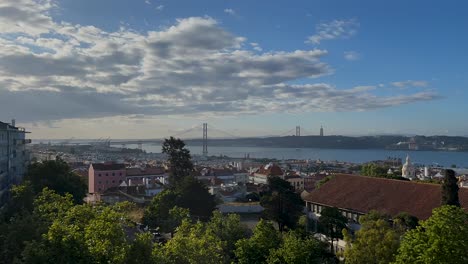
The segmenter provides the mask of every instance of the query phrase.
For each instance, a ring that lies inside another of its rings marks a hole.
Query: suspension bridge
[[[255,137],[238,136],[232,132],[229,132],[212,125],[208,127],[208,123],[203,123],[184,130],[172,133],[172,137],[193,141],[201,141],[203,146],[202,154],[207,155],[208,153],[208,139],[230,139],[253,138]],[[130,139],[122,140],[109,138],[105,139],[101,138],[93,141],[85,141],[73,142],[74,138],[60,142],[59,145],[82,144],[111,146],[119,145],[123,147],[127,145],[136,145],[141,149],[143,144],[160,144],[165,138],[145,139]],[[301,137],[299,136],[323,135],[323,129],[322,127],[320,133],[313,133],[299,126],[295,127],[277,135],[270,135],[267,137],[277,137],[292,136]],[[209,138],[208,131],[211,133]]]

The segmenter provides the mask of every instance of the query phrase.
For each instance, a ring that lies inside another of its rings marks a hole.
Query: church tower
[[[411,180],[416,178],[415,171],[415,169],[410,160],[409,155],[407,155],[405,164],[403,165],[402,170],[402,177],[407,178]]]

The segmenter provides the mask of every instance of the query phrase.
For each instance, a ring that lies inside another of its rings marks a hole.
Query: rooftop
[[[436,184],[420,183],[406,181],[342,174],[338,174],[326,183],[306,196],[304,200],[328,206],[332,206],[364,213],[375,210],[394,216],[401,212],[406,212],[423,220],[430,217],[433,209],[441,205],[441,186]],[[460,188],[459,193],[460,202],[463,208],[468,209],[468,189]]]
[[[120,170],[124,170],[125,169],[125,165],[124,164],[108,163],[93,163],[92,166],[95,169],[93,170],[104,171]]]

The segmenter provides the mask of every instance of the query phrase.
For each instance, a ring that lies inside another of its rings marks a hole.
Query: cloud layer
[[[74,118],[89,118],[134,115],[231,115],[282,112],[343,111],[363,111],[434,99],[438,96],[432,92],[424,92],[386,97],[377,96],[372,86],[341,89],[325,83],[290,85],[294,80],[309,80],[334,73],[331,67],[320,60],[328,51],[319,49],[287,51],[263,52],[257,43],[249,44],[245,38],[233,34],[221,27],[216,20],[209,17],[192,17],[177,20],[171,27],[140,33],[123,28],[115,32],[107,32],[95,26],[86,26],[54,21],[50,14],[54,6],[53,1],[5,0],[0,3],[0,95],[1,118],[16,117],[24,121],[47,121]],[[326,31],[325,26],[311,42],[349,35],[340,31]],[[339,29],[348,25],[336,22]]]

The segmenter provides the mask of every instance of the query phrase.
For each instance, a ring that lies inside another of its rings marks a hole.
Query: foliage
[[[447,169],[449,170],[444,170],[444,179],[442,185],[442,205],[452,205],[460,207],[459,197],[458,194],[459,188],[457,182],[457,178],[455,177],[455,173],[453,170]]]
[[[17,258],[24,249],[26,241],[30,241],[39,239],[43,233],[46,233],[49,227],[56,218],[62,216],[73,204],[71,195],[61,196],[45,187],[43,190],[32,203],[29,201],[31,193],[28,189],[29,183],[15,188],[13,192],[14,196],[14,204],[19,205],[25,203],[29,208],[29,203],[33,204],[32,209],[21,207],[21,211],[16,213],[5,222],[0,225],[0,245],[1,251],[0,255],[5,263],[11,263],[13,259]]]
[[[400,238],[404,231],[393,228],[388,216],[376,212],[372,212],[367,215],[360,218],[361,228],[356,234],[354,241],[346,229],[343,233],[347,242],[347,246],[345,252],[346,263],[374,263],[382,264],[392,262],[395,258],[395,253],[397,252],[400,242]]]
[[[170,211],[175,206],[188,209],[189,213],[183,212],[184,216],[188,214],[196,220],[208,221],[216,205],[214,196],[210,194],[204,184],[197,180],[191,177],[188,177],[183,180],[178,189],[166,189],[154,197],[150,205],[146,209],[143,219],[143,223],[152,227],[160,227],[163,232],[173,233],[174,229],[179,225],[182,217],[174,215],[175,211],[171,216]]]
[[[179,196],[178,196],[176,205],[185,208],[189,209],[191,216],[199,220],[208,221],[212,213],[216,206],[215,197],[209,193],[207,187],[200,181],[192,177],[188,177],[183,180],[178,189]]]
[[[124,263],[129,264],[151,264],[156,262],[152,255],[153,247],[153,241],[152,243],[153,235],[147,232],[143,233],[137,234],[136,239],[132,243],[129,250]]]
[[[382,177],[387,177],[387,173],[389,169],[389,167],[385,166],[380,166],[374,163],[370,163],[362,165],[361,170],[361,174],[365,176]]]
[[[398,252],[395,263],[413,263],[417,264],[428,263],[450,263],[455,264],[460,263],[468,263],[468,252],[466,249],[466,243],[468,235],[468,213],[456,206],[451,205],[447,205],[434,209],[431,217],[425,221],[421,221],[419,226],[415,229],[408,231],[405,235]]]
[[[185,177],[192,175],[193,171],[193,165],[191,161],[190,151],[185,147],[185,144],[182,140],[171,137],[169,139],[165,139],[162,146],[162,152],[168,156],[169,168],[169,182],[171,186],[175,187],[179,185]]]
[[[155,258],[158,262],[179,264],[192,263],[208,263],[206,264],[224,263],[226,260],[223,250],[223,242],[211,232],[206,232],[206,228],[202,222],[198,222],[194,225],[185,219],[177,230],[177,232],[173,239],[169,240],[163,247],[154,249],[153,252]]]
[[[229,259],[234,259],[235,256],[234,253],[236,242],[247,237],[250,232],[250,230],[243,224],[241,222],[240,216],[236,214],[228,214],[227,216],[223,216],[221,212],[217,211],[214,211],[210,222],[208,222],[206,227],[208,232],[213,234],[217,237],[224,242],[223,247],[224,255]]]
[[[82,178],[76,174],[72,172],[67,163],[60,159],[50,161],[44,161],[40,163],[34,163],[29,166],[28,171],[24,178],[25,180],[30,182],[35,194],[41,192],[43,188],[47,187],[61,195],[69,193],[73,196],[73,200],[78,204],[82,203],[87,192],[87,188],[86,184]]]
[[[326,207],[322,209],[318,222],[319,222],[319,228],[320,232],[327,236],[330,240],[330,248],[333,253],[333,244],[335,239],[337,240],[343,237],[342,230],[347,228],[348,221],[346,217],[342,215],[342,213],[335,207]]]
[[[279,248],[272,250],[267,260],[267,263],[272,264],[298,264],[307,263],[311,264],[315,263],[319,264],[330,263],[337,263],[336,259],[326,248],[326,244],[312,237],[303,238],[294,232],[289,232],[284,235],[282,244]]]
[[[399,228],[405,232],[409,230],[415,229],[418,225],[419,220],[418,219],[418,218],[407,213],[403,212],[401,212],[393,218],[393,223],[395,228]]]
[[[330,175],[328,176],[327,176],[316,183],[316,187],[317,189],[319,188],[332,179],[333,177],[334,176]]]
[[[174,190],[170,189],[166,189],[161,192],[155,196],[152,200],[150,204],[146,209],[143,219],[143,223],[148,226],[153,227],[160,226],[163,232],[172,232],[174,229],[166,228],[164,224],[169,218],[169,210],[173,208],[176,204],[176,200],[178,195]]]
[[[275,230],[272,224],[262,219],[256,226],[252,237],[248,239],[243,239],[239,240],[236,244],[235,255],[237,259],[239,264],[256,264],[265,263],[269,255],[271,250],[277,249],[281,242],[281,237],[279,232]]]
[[[303,210],[303,201],[298,193],[296,193],[290,183],[278,177],[269,177],[268,182],[268,187],[269,191],[262,196],[260,204],[264,207],[263,215],[266,218],[277,222],[280,232],[284,231],[285,227],[294,228]]]

